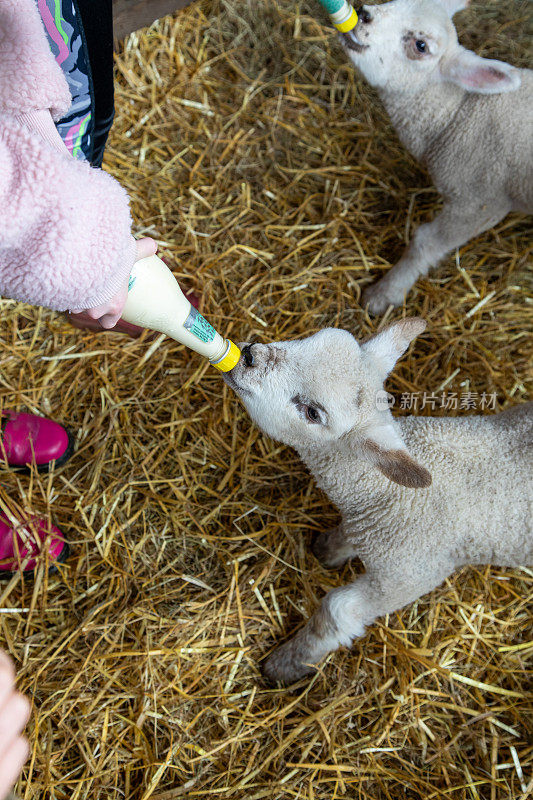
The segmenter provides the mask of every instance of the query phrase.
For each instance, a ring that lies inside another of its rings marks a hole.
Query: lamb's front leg
[[[397,306],[403,303],[405,295],[420,276],[426,275],[430,268],[435,267],[453,249],[461,246],[477,235],[491,228],[509,212],[510,208],[499,205],[481,204],[473,206],[447,202],[432,222],[420,226],[415,232],[411,241],[399,262],[394,266],[375,284],[367,288],[363,295],[362,305],[368,304],[369,311],[374,314],[383,313],[390,305]]]
[[[331,568],[336,568],[341,566],[356,555],[357,550],[350,538],[349,533],[346,532],[342,523],[335,528],[324,531],[316,535],[312,541],[311,548],[318,561],[326,567]]]
[[[273,682],[291,683],[313,671],[313,666],[330,652],[343,645],[350,646],[354,638],[363,636],[366,627],[378,617],[394,611],[408,604],[437,586],[451,573],[454,567],[433,569],[421,570],[408,563],[403,563],[401,572],[392,571],[375,573],[369,571],[349,585],[332,590],[326,595],[320,607],[305,626],[290,640],[275,650],[265,663],[263,670],[266,677]]]

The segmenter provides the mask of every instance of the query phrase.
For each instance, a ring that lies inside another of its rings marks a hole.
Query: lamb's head
[[[341,43],[354,64],[362,73],[371,85],[390,92],[416,92],[440,82],[452,82],[469,91],[488,94],[516,90],[520,84],[520,72],[502,61],[484,59],[460,46],[451,17],[468,4],[468,0],[392,0],[384,4],[363,6],[360,10],[358,24],[354,30],[339,36]]]
[[[406,486],[423,487],[431,484],[431,475],[409,456],[388,407],[383,408],[378,400],[383,393],[383,382],[397,360],[407,348],[411,340],[424,330],[426,323],[418,317],[395,323],[360,345],[348,331],[329,328],[305,339],[267,344],[241,344],[242,356],[236,367],[224,376],[227,382],[240,396],[253,420],[268,436],[292,446],[302,454],[321,454],[340,447],[372,463],[393,481]]]

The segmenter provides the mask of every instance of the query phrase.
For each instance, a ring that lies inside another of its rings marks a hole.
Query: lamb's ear
[[[444,7],[450,17],[453,17],[456,13],[465,8],[470,4],[470,0],[439,0],[440,5]]]
[[[432,478],[430,472],[415,461],[409,454],[406,449],[387,449],[371,440],[367,440],[363,445],[364,452],[368,459],[390,480],[400,485],[411,488],[428,488],[432,482]]]
[[[457,51],[448,59],[441,63],[440,70],[443,78],[469,91],[484,94],[494,94],[515,91],[520,87],[521,81],[520,71],[505,62],[497,60],[485,59],[466,49],[459,47]]]
[[[374,363],[382,373],[384,379],[393,368],[396,362],[404,353],[413,339],[425,330],[427,324],[422,318],[412,317],[394,323],[382,331],[361,344],[361,351],[366,355],[371,357]]]

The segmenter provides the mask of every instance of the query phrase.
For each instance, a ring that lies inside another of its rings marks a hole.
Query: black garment
[[[101,165],[106,141],[114,117],[113,62],[113,31],[112,0],[35,0],[51,50],[68,83],[72,99],[69,110],[56,126],[67,148],[75,158],[86,160],[97,167]]]
[[[106,142],[114,117],[113,53],[113,31],[112,0],[73,0],[81,18],[83,29],[82,33],[90,66],[90,80],[93,109],[93,131],[91,151],[88,155],[88,160],[95,166],[101,166]]]

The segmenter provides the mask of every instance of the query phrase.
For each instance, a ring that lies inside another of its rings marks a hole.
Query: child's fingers
[[[2,651],[0,651],[0,709],[11,695],[14,689],[15,681],[15,672],[13,664],[10,658]]]
[[[16,782],[25,763],[29,754],[29,745],[27,740],[23,737],[19,737],[12,742],[10,747],[0,759],[0,798],[4,798],[12,788]]]
[[[15,672],[14,666],[12,660],[6,652],[0,649],[0,672],[5,672],[10,674],[14,680]]]
[[[4,798],[17,780],[29,753],[29,746],[27,740],[20,735],[29,719],[30,711],[30,704],[26,697],[15,690],[15,671],[12,661],[4,652],[0,651],[0,798]]]
[[[101,310],[102,314],[99,317],[99,321],[103,328],[108,329],[113,328],[120,318],[127,299],[127,289],[125,286],[112,300],[105,308]]]
[[[0,759],[2,759],[11,746],[15,739],[20,736],[25,727],[30,715],[30,704],[25,696],[13,690],[11,694],[0,708]]]
[[[87,309],[71,309],[71,314],[78,314],[83,311],[90,319],[98,320],[104,329],[110,329],[114,327],[120,318],[127,298],[128,290],[126,281],[123,287],[107,302],[98,306]],[[155,254],[157,250],[157,244],[152,238],[144,238],[136,241],[136,261]]]
[[[113,298],[114,299],[107,304],[86,310],[87,316],[92,319],[100,321],[103,327],[112,327],[120,317],[121,312],[124,305],[125,299]],[[114,318],[115,322],[112,325],[108,324],[103,324],[111,318]]]
[[[112,329],[117,323],[121,316],[121,313],[116,313],[112,314],[105,314],[100,317],[99,320],[100,323],[104,329]]]
[[[157,252],[157,243],[152,239],[147,237],[137,240],[137,254],[136,261],[153,255]]]

